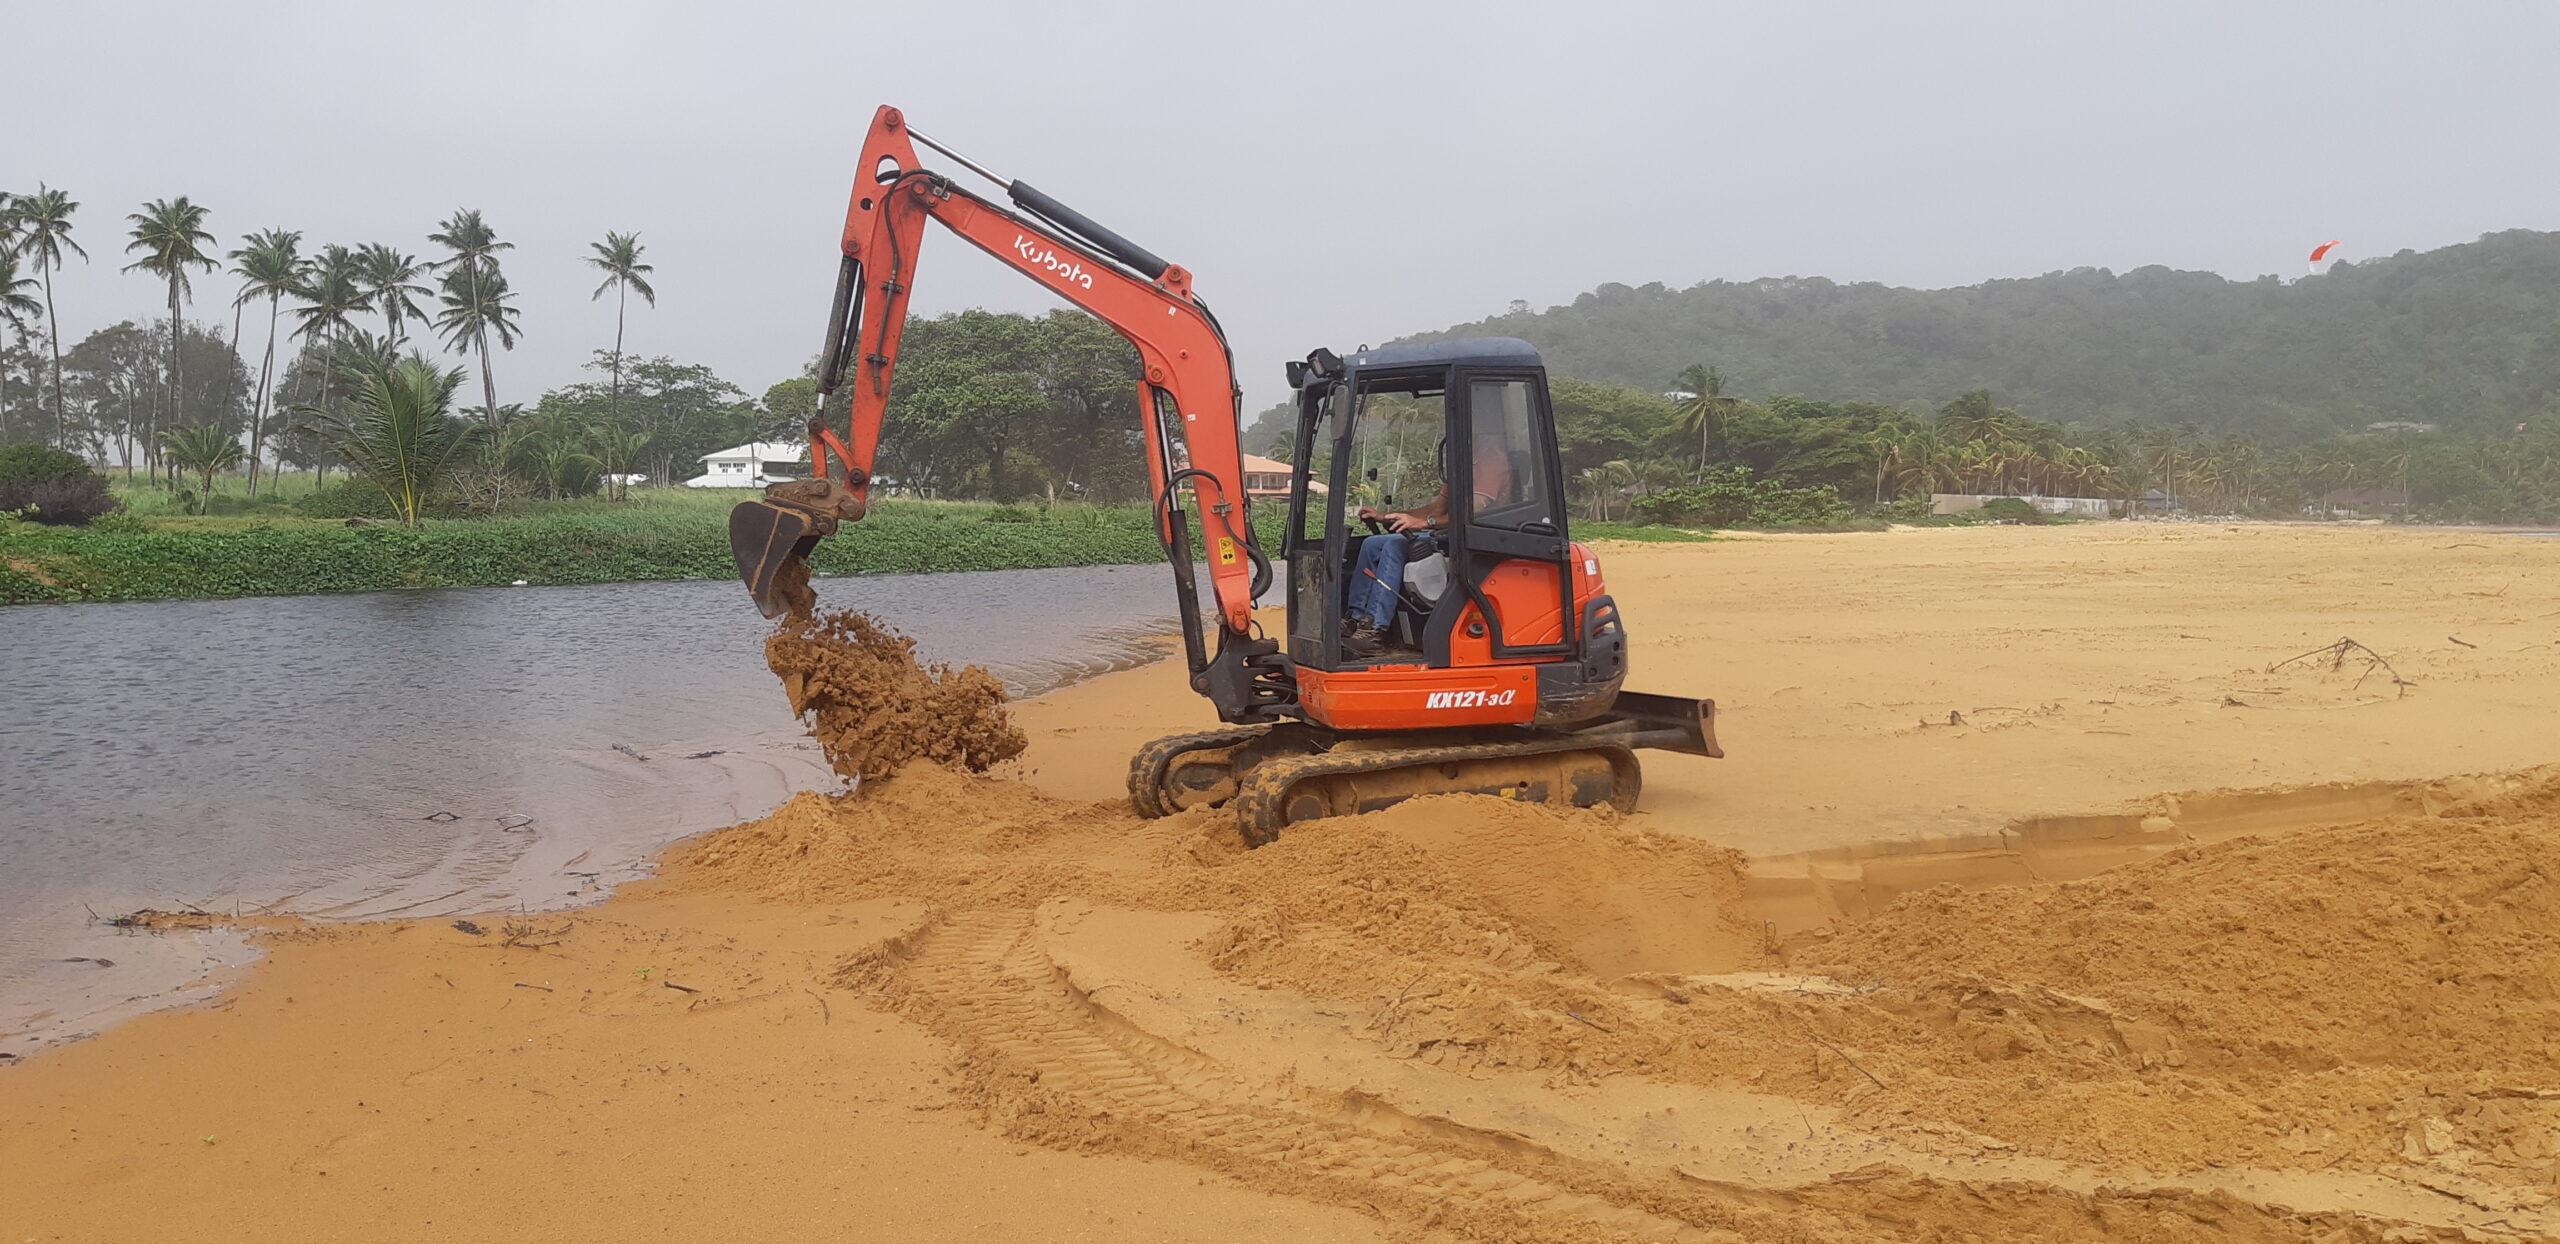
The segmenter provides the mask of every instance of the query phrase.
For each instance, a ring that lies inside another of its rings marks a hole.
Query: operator
[[[1438,535],[1450,523],[1449,492],[1446,484],[1431,503],[1408,512],[1385,512],[1363,506],[1357,517],[1384,523],[1390,531],[1364,537],[1348,595],[1342,644],[1346,654],[1361,657],[1376,656],[1384,647],[1386,629],[1394,621],[1406,561],[1428,555],[1437,546]],[[1510,458],[1498,440],[1480,435],[1471,458],[1471,499],[1475,510],[1487,508],[1510,496],[1513,474]]]

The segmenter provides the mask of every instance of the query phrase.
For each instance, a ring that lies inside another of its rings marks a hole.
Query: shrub
[[[2032,524],[2043,522],[2044,515],[2025,499],[2012,497],[2000,497],[1986,501],[1978,512],[1984,521]]]
[[[58,525],[85,525],[94,518],[117,510],[120,505],[110,494],[107,479],[77,455],[35,443],[0,445],[0,511],[21,511],[35,521]]]
[[[1736,468],[1692,485],[1666,489],[1635,500],[1634,508],[1646,521],[1660,524],[1729,527],[1812,527],[1836,525],[1851,516],[1849,508],[1832,488],[1792,488],[1776,480],[1754,479],[1747,468]]]
[[[1036,521],[1035,516],[1030,512],[1012,505],[999,505],[987,514],[984,521],[992,523],[1027,523]]]
[[[326,519],[364,518],[389,519],[395,516],[389,500],[381,488],[368,481],[357,479],[344,480],[317,488],[292,502],[294,510],[311,517]]]

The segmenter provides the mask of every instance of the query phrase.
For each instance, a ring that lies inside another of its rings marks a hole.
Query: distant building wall
[[[2122,517],[2125,512],[2125,501],[2103,498],[2063,497],[2004,497],[2000,495],[1952,494],[1932,494],[1932,514],[1943,516],[1980,510],[1988,501],[2003,499],[2024,500],[2041,513],[2098,518]]]

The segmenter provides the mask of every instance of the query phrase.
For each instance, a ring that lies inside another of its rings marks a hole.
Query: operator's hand
[[[1394,513],[1383,516],[1391,529],[1396,532],[1409,532],[1429,529],[1428,521],[1412,513]]]
[[[1363,506],[1358,509],[1356,516],[1363,520],[1376,520],[1384,517],[1383,513],[1371,507]]]

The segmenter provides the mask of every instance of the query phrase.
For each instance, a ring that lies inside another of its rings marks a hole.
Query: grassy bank
[[[494,518],[431,520],[414,530],[388,526],[355,527],[278,512],[187,515],[144,509],[82,529],[0,520],[0,604],[322,593],[446,586],[591,583],[732,576],[734,571],[726,540],[725,515],[744,493],[666,490],[637,494],[631,502],[584,501],[529,504],[522,513]],[[890,500],[819,546],[812,563],[822,573],[841,575],[1013,569],[1154,562],[1161,557],[1145,509],[1068,506],[1042,508]],[[1576,534],[1593,539],[1699,539],[1685,531],[1591,523]],[[1263,531],[1267,546],[1277,543],[1276,524]]]

